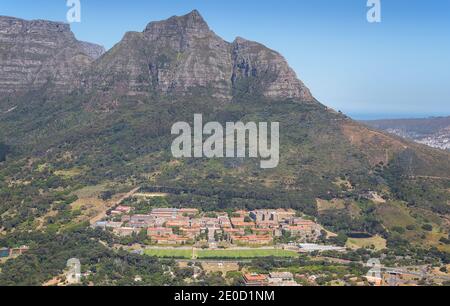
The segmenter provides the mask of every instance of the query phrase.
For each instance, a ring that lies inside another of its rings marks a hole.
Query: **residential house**
[[[106,226],[108,222],[106,221],[99,221],[97,222],[92,226],[95,228],[100,228],[104,230],[108,227]]]
[[[8,248],[1,248],[0,251],[0,258],[5,258],[9,257],[10,253],[10,249]]]
[[[138,214],[136,215],[132,215],[130,218],[130,222],[149,222],[154,221],[155,217],[151,215],[146,215]]]
[[[190,240],[186,237],[182,237],[177,235],[172,235],[168,236],[151,236],[152,242],[156,242],[157,244],[168,245],[181,245],[185,244]]]
[[[177,218],[167,221],[166,226],[167,227],[173,227],[171,228],[180,227],[190,227],[191,223],[190,222],[190,218],[186,217],[177,217]]]
[[[268,281],[267,282],[267,277],[266,275],[258,274],[245,274],[243,278],[244,282],[246,286],[263,286],[267,285]]]
[[[294,277],[292,273],[288,272],[271,272],[268,279],[269,283],[279,283],[283,282],[294,281]]]
[[[199,210],[197,209],[185,208],[181,208],[183,209],[179,209],[178,212],[181,215],[186,216],[184,215],[188,216],[192,216],[191,217],[195,216],[199,214]]]
[[[236,244],[247,245],[268,245],[272,243],[273,242],[273,238],[269,236],[247,235],[249,236],[239,236],[231,235],[230,239],[232,243]]]
[[[245,210],[240,210],[235,212],[232,214],[237,215],[241,217],[244,217],[249,216],[249,212]]]
[[[276,212],[278,219],[279,222],[284,222],[296,216],[296,211],[292,209],[277,209]]]
[[[157,228],[148,228],[147,231],[148,236],[169,236],[173,234],[173,232],[172,228],[159,227]]]
[[[109,228],[112,229],[116,228],[120,228],[123,224],[122,222],[115,222],[109,221],[105,223],[105,228]]]
[[[278,216],[275,210],[256,210],[251,212],[250,211],[250,216],[257,224],[263,222],[269,222],[278,223]]]
[[[129,214],[132,210],[134,208],[127,206],[119,206],[115,208],[115,212],[116,211],[120,212],[124,214]]]
[[[21,255],[25,253],[29,250],[29,247],[27,246],[20,246],[22,247],[14,248],[10,249],[10,253],[9,256],[12,257]]]
[[[176,218],[177,214],[178,214],[178,210],[174,208],[156,208],[152,210],[151,215],[155,217],[162,218],[166,218],[170,219],[172,218]]]
[[[138,234],[140,231],[141,230],[137,228],[127,227],[119,227],[121,228],[117,228],[113,229],[113,232],[117,235],[121,237],[131,236],[134,232],[134,234]]]
[[[182,227],[180,230],[186,238],[187,237],[191,239],[194,239],[198,237],[201,233],[201,231],[200,227],[192,228],[187,228]]]

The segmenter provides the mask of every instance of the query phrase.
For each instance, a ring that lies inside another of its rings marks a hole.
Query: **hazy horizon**
[[[434,113],[426,114],[408,113],[380,113],[354,113],[350,112],[345,114],[355,120],[362,121],[381,120],[414,119],[427,119],[436,118],[449,117],[450,114],[444,114]]]

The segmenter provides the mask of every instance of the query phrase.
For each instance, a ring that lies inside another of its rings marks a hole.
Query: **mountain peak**
[[[197,10],[193,10],[193,11],[185,15],[181,16],[174,16],[166,20],[158,21],[149,23],[144,31],[144,33],[152,35],[153,34],[172,34],[175,32],[206,34],[210,33],[211,31],[208,25],[201,15]]]
[[[189,17],[199,19],[203,20],[203,18],[198,10],[194,9],[194,10],[184,16],[191,16]]]
[[[235,44],[239,44],[244,43],[250,41],[242,37],[238,36],[238,38],[237,36],[233,42]]]

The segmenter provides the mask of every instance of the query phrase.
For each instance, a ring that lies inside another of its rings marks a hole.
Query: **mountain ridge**
[[[5,96],[17,96],[32,90],[38,90],[50,84],[51,91],[67,93],[79,84],[80,77],[90,64],[104,52],[104,47],[90,43],[78,41],[70,29],[70,25],[66,23],[41,20],[26,20],[14,17],[0,16],[0,93]]]
[[[166,20],[149,23],[143,32],[127,32],[122,40],[92,65],[92,72],[83,83],[94,91],[112,90],[121,95],[134,96],[147,96],[153,94],[187,94],[193,88],[202,88],[211,90],[215,98],[230,102],[240,93],[253,95],[257,91],[268,98],[290,98],[308,102],[315,101],[309,90],[297,77],[284,58],[278,53],[260,44],[239,38],[231,43],[227,42],[213,32],[197,10],[182,16],[174,16]]]

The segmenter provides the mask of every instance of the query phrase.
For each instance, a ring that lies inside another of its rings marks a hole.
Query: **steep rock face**
[[[149,64],[151,80],[158,83],[158,89],[164,92],[174,91],[179,92],[184,92],[190,88],[199,86],[204,87],[212,86],[215,97],[231,99],[231,58],[229,44],[212,32],[206,23],[196,10],[189,14],[181,17],[172,17],[166,21],[150,23],[144,32],[145,37],[156,46],[151,51],[152,60]],[[167,57],[167,62],[157,58],[162,55]]]
[[[101,57],[106,51],[104,47],[93,43],[82,41],[80,41],[79,44],[83,52],[95,60]]]
[[[87,88],[105,91],[134,96],[156,93],[161,94],[184,94],[193,88],[212,88],[211,92],[215,97],[223,99],[231,99],[231,79],[232,69],[230,45],[212,32],[198,12],[196,11],[181,17],[173,17],[168,20],[150,23],[142,33],[128,32],[120,42],[94,65],[87,77],[86,82]]]
[[[309,90],[297,77],[295,73],[289,66],[286,60],[278,53],[258,43],[246,40],[239,37],[233,43],[232,53],[233,63],[233,72],[232,81],[235,88],[252,93],[256,91],[262,92],[266,97],[273,98],[297,98],[303,101],[313,101],[314,99]]]
[[[179,17],[175,16],[163,21],[151,22],[142,33],[132,32],[127,33],[121,42],[108,52],[93,66],[84,83],[86,88],[99,91],[110,96],[111,92],[132,96],[155,94],[185,94],[195,88],[209,89],[210,94],[221,100],[231,101],[236,93],[261,94],[269,98],[293,98],[303,101],[314,101],[309,91],[298,78],[282,56],[262,45],[241,39],[229,44],[214,33],[196,10],[186,15]]]
[[[293,98],[302,101],[314,101],[312,95],[280,54],[260,44],[239,38],[232,43],[227,42],[215,34],[196,10],[186,15],[179,17],[175,16],[163,21],[149,23],[144,32],[128,32],[116,46],[106,53],[103,47],[93,44],[76,40],[68,24],[38,20],[29,21],[8,17],[0,17],[0,93],[4,96],[14,95],[46,87],[57,93],[66,93],[77,88],[90,92],[95,92],[94,98],[100,105],[109,108],[108,103],[115,103],[117,96],[181,95],[200,90],[219,100],[230,101],[241,94],[260,95],[275,99]]]
[[[54,90],[58,92],[66,92],[78,85],[82,74],[93,60],[93,49],[99,54],[101,47],[79,42],[72,33],[68,24],[38,20],[30,21],[9,17],[0,17],[0,94],[6,96],[23,93],[29,90],[39,89],[49,83],[53,85]]]

